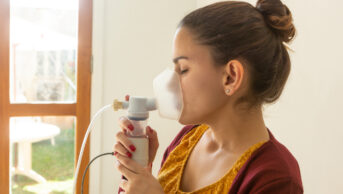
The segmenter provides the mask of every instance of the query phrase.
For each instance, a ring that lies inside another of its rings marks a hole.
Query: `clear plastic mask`
[[[157,108],[161,117],[170,119],[179,120],[182,113],[183,107],[183,99],[182,92],[179,75],[175,71],[170,68],[167,68],[162,72],[158,75],[157,75],[153,81],[153,87],[157,104]]]

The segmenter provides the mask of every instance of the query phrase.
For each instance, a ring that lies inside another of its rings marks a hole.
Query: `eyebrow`
[[[173,59],[174,64],[178,64],[177,63],[180,59],[184,59],[188,60],[188,57],[184,56],[180,56]]]

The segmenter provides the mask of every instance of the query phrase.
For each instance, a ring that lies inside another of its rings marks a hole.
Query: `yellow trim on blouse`
[[[221,178],[217,181],[211,184],[192,192],[184,192],[180,190],[180,185],[182,176],[186,163],[191,152],[201,137],[204,133],[209,127],[203,124],[193,129],[183,137],[179,145],[178,145],[172,150],[167,158],[164,163],[158,175],[158,179],[164,190],[166,194],[172,193],[179,194],[210,194],[228,193],[231,187],[233,181],[241,167],[242,167],[249,158],[253,152],[263,145],[266,141],[260,142],[252,146],[238,159],[230,170]]]

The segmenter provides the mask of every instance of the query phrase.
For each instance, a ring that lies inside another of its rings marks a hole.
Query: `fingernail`
[[[114,156],[116,156],[118,153],[119,152],[114,152]]]
[[[148,125],[148,129],[150,133],[153,133],[153,131],[151,127],[149,126]]]
[[[125,97],[126,101],[129,101],[129,95],[126,95]]]
[[[134,152],[136,149],[137,148],[133,145],[131,145],[129,146],[130,150]]]
[[[133,155],[129,152],[127,152],[127,155],[130,159],[132,156]]]
[[[131,131],[135,130],[134,129],[134,127],[131,123],[129,126],[128,124],[128,127],[130,130]]]

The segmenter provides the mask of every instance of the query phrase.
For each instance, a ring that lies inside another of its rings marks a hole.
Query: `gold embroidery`
[[[165,193],[190,194],[198,194],[200,193],[205,194],[228,193],[234,179],[241,168],[249,158],[253,152],[263,145],[266,141],[260,142],[252,146],[238,159],[230,170],[220,179],[214,183],[192,192],[184,192],[179,189],[182,175],[183,171],[189,155],[194,147],[197,143],[203,134],[208,128],[208,126],[203,124],[197,127],[184,136],[181,141],[179,145],[174,148],[170,153],[168,157],[162,167],[158,175],[158,179],[163,188]]]

